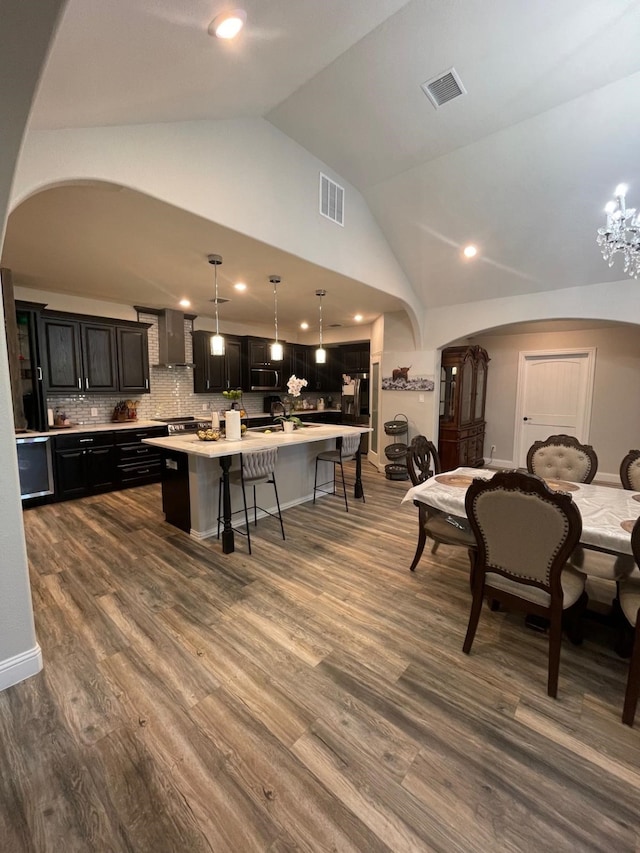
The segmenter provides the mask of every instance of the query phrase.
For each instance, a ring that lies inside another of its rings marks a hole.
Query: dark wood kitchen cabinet
[[[210,344],[211,332],[204,330],[198,330],[193,333],[194,385],[194,393],[220,393],[225,390],[242,388],[242,338],[225,335],[225,356],[211,356],[210,351]]]
[[[91,318],[78,315],[43,312],[41,320],[41,337],[43,341],[44,355],[43,363],[45,386],[49,392],[108,392],[143,393],[149,390],[149,374],[147,340],[147,324],[125,323],[103,318]]]
[[[485,411],[487,376],[489,356],[485,350],[478,346],[465,347],[453,347],[443,350],[441,365],[439,434],[439,453],[443,470],[452,470],[460,466],[481,467],[484,463]]]
[[[161,477],[162,453],[161,449],[148,444],[143,444],[143,439],[167,436],[167,426],[157,427],[146,427],[139,429],[125,429],[114,433],[116,474],[115,481],[119,488],[126,488],[160,481]]]
[[[360,373],[364,372],[368,373],[370,369],[370,345],[367,341],[366,343],[343,345],[340,348],[342,363],[343,373],[347,374]]]
[[[81,323],[73,319],[43,317],[43,325],[45,348],[45,382],[48,390],[60,392],[87,391],[116,391],[118,387],[116,353],[116,341],[115,328],[109,325],[93,323]]]
[[[111,490],[114,486],[116,469],[115,464],[114,432],[83,433],[66,436],[55,436],[54,442],[55,492],[57,500],[65,500]]]
[[[139,329],[129,327],[117,326],[116,335],[118,359],[118,378],[119,390],[128,394],[149,392],[149,386],[148,333],[146,328]]]

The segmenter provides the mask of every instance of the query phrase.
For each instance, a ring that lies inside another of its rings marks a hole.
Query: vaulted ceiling
[[[262,116],[327,164],[362,192],[409,280],[426,307],[621,279],[621,269],[604,265],[594,240],[605,203],[621,180],[630,184],[629,202],[640,204],[640,110],[640,9],[633,0],[493,0],[485,2],[407,0],[246,0],[247,26],[236,42],[224,43],[207,36],[208,22],[226,6],[223,0],[155,1],[70,0],[54,43],[32,115],[34,129]],[[18,282],[42,287],[63,276],[104,299],[102,282],[110,272],[109,252],[95,240],[72,240],[73,230],[59,227],[43,252],[28,251],[54,221],[82,221],[92,188],[73,193],[66,188],[35,196],[11,216],[2,261],[13,268]],[[113,248],[144,268],[154,268],[149,253],[162,244],[169,267],[178,269],[184,247],[124,228]],[[468,93],[436,110],[426,98],[420,84],[454,66]],[[124,206],[143,203],[125,193],[102,207],[105,234],[116,234]],[[338,280],[346,316],[363,302],[362,285]],[[176,212],[154,202],[147,213],[161,236],[175,220]],[[261,245],[247,245],[260,263],[290,260]],[[202,224],[185,216],[180,225],[186,245]],[[460,251],[468,242],[478,245],[478,258],[465,263]],[[392,299],[371,302],[371,313],[397,308]],[[284,309],[290,322],[298,320],[294,301]]]

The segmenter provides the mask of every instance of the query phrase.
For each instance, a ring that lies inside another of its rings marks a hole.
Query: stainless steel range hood
[[[185,354],[185,315],[180,311],[169,309],[164,309],[158,313],[159,360],[157,366],[173,367],[177,366],[194,367],[193,362],[187,362]]]

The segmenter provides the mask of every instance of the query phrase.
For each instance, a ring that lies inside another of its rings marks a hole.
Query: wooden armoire
[[[440,390],[439,453],[443,471],[451,470],[460,466],[480,467],[484,464],[485,406],[489,355],[480,346],[447,347],[442,353]]]

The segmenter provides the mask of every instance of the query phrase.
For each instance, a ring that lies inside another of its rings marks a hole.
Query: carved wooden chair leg
[[[419,514],[418,518],[419,528],[419,535],[415,554],[410,567],[410,571],[414,571],[423,553],[427,537],[425,526],[427,516],[426,507],[420,505],[418,509]]]
[[[557,695],[562,631],[562,611],[559,607],[551,615],[549,634],[549,655],[548,678],[548,695],[555,699]]]
[[[632,654],[629,669],[622,718],[623,723],[632,726],[634,721],[640,690],[640,619],[636,616],[636,625],[634,633],[634,641]]]
[[[579,599],[570,607],[563,612],[563,626],[568,638],[573,645],[581,645],[583,641],[583,618],[588,602],[588,595],[584,591]]]
[[[481,611],[484,591],[484,584],[476,584],[473,593],[473,597],[468,626],[463,646],[463,652],[469,655],[477,628]]]

